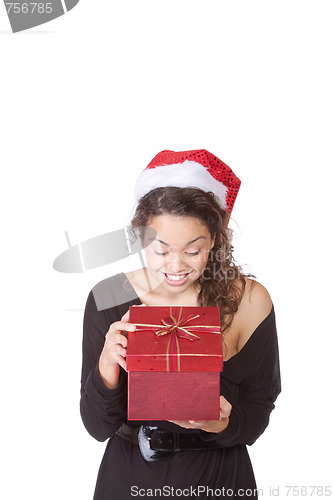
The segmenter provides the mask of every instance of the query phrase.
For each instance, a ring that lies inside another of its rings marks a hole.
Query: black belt
[[[166,431],[157,427],[147,426],[131,427],[123,423],[116,433],[119,436],[139,446],[143,458],[148,462],[152,462],[172,457],[178,451],[186,451],[190,450],[194,451],[215,449],[223,447],[214,441],[206,441],[202,440],[199,434],[190,433],[172,432]]]

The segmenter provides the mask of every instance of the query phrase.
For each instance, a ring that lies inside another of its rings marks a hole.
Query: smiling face
[[[208,229],[206,225],[198,218],[177,216],[166,214],[154,216],[148,226],[155,230],[157,234],[155,239],[146,245],[147,268],[151,277],[154,282],[154,288],[158,287],[160,292],[168,295],[178,293],[182,293],[193,288],[196,281],[203,272],[206,266],[210,250],[214,244]]]

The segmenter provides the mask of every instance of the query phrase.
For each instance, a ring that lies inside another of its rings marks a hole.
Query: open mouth
[[[181,285],[185,283],[190,273],[176,274],[174,274],[164,273],[166,282],[169,284],[174,285]]]

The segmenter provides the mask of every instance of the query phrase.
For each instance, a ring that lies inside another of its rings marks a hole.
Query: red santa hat
[[[206,192],[211,191],[217,196],[220,206],[230,214],[233,208],[240,186],[241,182],[227,165],[212,154],[205,150],[197,150],[177,152],[166,150],[158,153],[140,175],[135,185],[134,196],[138,200],[150,191],[158,187],[165,187],[169,186],[182,187],[194,187],[199,188]]]

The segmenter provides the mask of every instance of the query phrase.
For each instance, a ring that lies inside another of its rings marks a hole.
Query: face
[[[206,266],[210,250],[214,244],[207,226],[197,218],[185,217],[164,214],[154,217],[148,226],[154,229],[157,234],[155,239],[149,244],[145,248],[147,260],[147,268],[154,281],[154,288],[159,286],[164,287],[164,290],[171,294],[183,292],[194,286],[195,282],[203,272]]]

